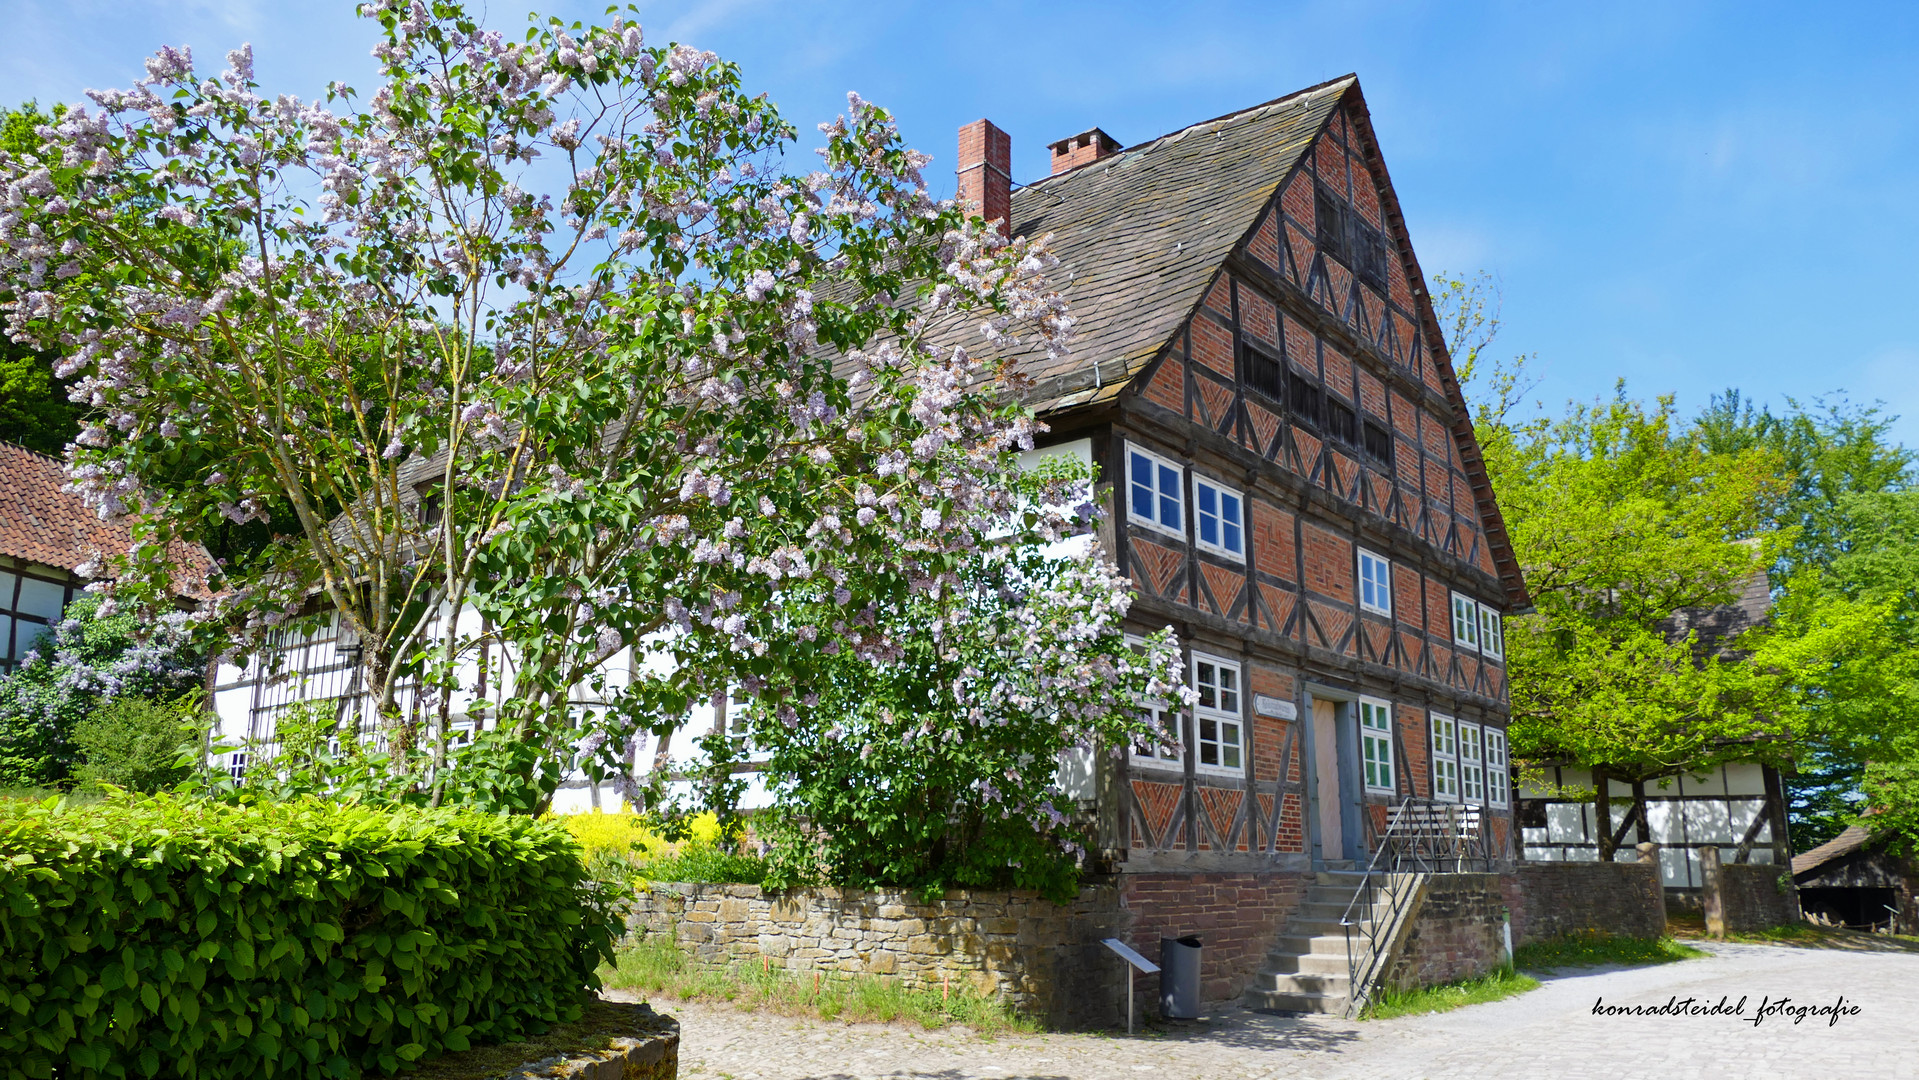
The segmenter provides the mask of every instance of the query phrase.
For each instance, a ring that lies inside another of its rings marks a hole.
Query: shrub
[[[648,817],[628,812],[591,812],[553,816],[561,822],[585,852],[590,873],[600,880],[631,886],[652,880],[763,885],[769,871],[766,861],[758,856],[729,851],[738,841],[728,841],[715,814],[709,812],[693,815],[686,820],[686,839],[670,844],[647,825]]]
[[[200,741],[201,732],[188,718],[194,714],[196,702],[167,703],[138,698],[120,698],[105,705],[74,726],[72,741],[82,760],[73,777],[83,787],[105,783],[140,792],[159,792],[189,779],[195,770],[191,753]]]
[[[67,607],[63,620],[40,637],[18,670],[0,678],[0,787],[52,787],[66,782],[75,763],[74,726],[105,703],[124,698],[172,699],[200,682],[204,672],[203,657],[194,648],[183,613],[144,623],[132,613],[99,616],[100,599],[86,595]]]
[[[306,799],[277,804],[231,805],[168,795],[137,799],[124,795],[77,810],[0,800],[0,985],[8,994],[0,1037],[0,1073],[12,1078],[174,1075],[214,1078],[268,1076],[352,1078],[476,1043],[509,1039],[575,1018],[622,926],[607,890],[585,879],[578,848],[562,827],[533,819],[450,808],[371,807]]]
[[[666,881],[763,885],[767,879],[769,868],[766,860],[756,855],[729,852],[709,842],[690,840],[681,843],[673,854],[651,858],[640,869],[640,876],[646,879]]]

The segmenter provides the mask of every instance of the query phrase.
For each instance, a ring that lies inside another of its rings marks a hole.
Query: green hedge
[[[159,795],[71,807],[0,801],[0,1073],[20,1077],[349,1077],[397,1072],[409,1061],[574,1020],[622,928],[605,888],[586,880],[575,841],[556,823],[455,809],[377,808],[317,801],[237,806]]]

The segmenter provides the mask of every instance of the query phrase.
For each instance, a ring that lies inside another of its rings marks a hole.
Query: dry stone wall
[[[1610,862],[1546,862],[1521,864],[1508,880],[1506,900],[1511,909],[1515,946],[1572,935],[1599,933],[1621,936],[1655,938],[1666,934],[1666,906],[1656,858],[1632,863]]]
[[[1716,936],[1757,931],[1798,921],[1800,914],[1789,869],[1779,865],[1723,863],[1718,849],[1702,850],[1701,866],[1703,883],[1701,891],[1707,931]]]

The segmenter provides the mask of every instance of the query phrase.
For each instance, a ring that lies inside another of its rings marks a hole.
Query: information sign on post
[[[1119,956],[1127,963],[1128,984],[1127,991],[1127,1029],[1129,1036],[1134,1031],[1134,973],[1154,974],[1160,971],[1160,967],[1117,938],[1102,939],[1102,944]]]

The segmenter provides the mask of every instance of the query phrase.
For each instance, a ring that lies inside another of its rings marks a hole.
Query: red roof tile
[[[125,553],[133,541],[127,524],[104,522],[85,506],[79,496],[62,490],[67,481],[63,462],[9,443],[0,442],[0,554],[70,570],[99,554],[111,557]],[[187,570],[185,593],[205,596],[204,578],[212,562],[201,548],[176,543],[172,561]]]

